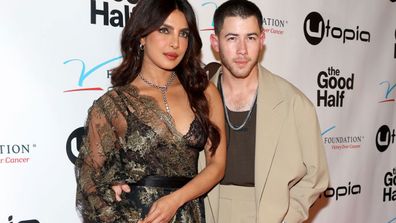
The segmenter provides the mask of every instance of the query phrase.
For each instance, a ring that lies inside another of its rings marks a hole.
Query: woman
[[[185,0],[145,0],[139,2],[133,10],[131,18],[123,31],[121,42],[123,61],[112,73],[113,88],[97,100],[90,109],[86,125],[87,133],[76,164],[77,192],[77,207],[85,222],[188,222],[193,223],[205,222],[202,196],[223,177],[225,164],[224,123],[221,99],[215,87],[208,82],[206,75],[200,65],[199,55],[202,44],[199,35],[192,6]],[[130,189],[130,193],[123,193],[121,201],[116,201],[116,195],[112,189],[128,183]],[[207,167],[198,174],[197,169],[198,153],[204,149]]]

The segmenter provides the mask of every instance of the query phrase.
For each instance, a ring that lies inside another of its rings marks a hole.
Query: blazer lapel
[[[272,163],[277,146],[278,140],[286,112],[282,105],[283,97],[278,87],[274,81],[271,73],[263,67],[259,66],[259,87],[257,101],[256,133],[255,165],[255,183],[257,208],[259,208],[260,202],[262,198],[263,192]]]
[[[211,79],[211,82],[217,87],[219,76],[220,78],[221,68],[222,70],[221,66],[213,76]]]

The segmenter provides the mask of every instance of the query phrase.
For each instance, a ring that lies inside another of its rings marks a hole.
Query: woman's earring
[[[144,51],[144,46],[145,45],[141,44],[139,46],[140,51]]]

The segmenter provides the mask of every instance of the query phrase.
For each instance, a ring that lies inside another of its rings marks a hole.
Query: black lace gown
[[[115,201],[115,196],[111,186],[120,182],[135,183],[147,176],[172,176],[194,177],[197,173],[198,154],[203,148],[206,142],[206,137],[202,133],[202,126],[196,117],[191,124],[187,134],[183,135],[176,129],[172,117],[158,107],[154,99],[148,96],[139,95],[137,88],[129,86],[115,88],[105,94],[95,102],[89,111],[86,127],[87,134],[85,138],[76,163],[76,170],[77,188],[76,205],[78,210],[85,222],[135,222],[144,217],[149,210],[153,202],[176,189],[171,188],[140,186],[133,187],[131,193],[120,202]],[[187,203],[180,208],[171,222],[190,223],[205,223],[203,199],[199,198]]]

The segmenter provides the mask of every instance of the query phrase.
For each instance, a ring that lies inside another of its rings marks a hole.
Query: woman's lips
[[[164,53],[165,56],[170,60],[176,60],[178,58],[178,54],[176,53]]]

